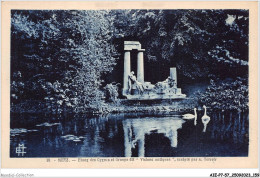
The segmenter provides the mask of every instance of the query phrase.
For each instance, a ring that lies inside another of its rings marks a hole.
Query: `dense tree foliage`
[[[113,57],[114,49],[111,43],[112,36],[111,35],[113,21],[105,16],[109,13],[105,11],[14,11],[12,15],[12,95],[14,100],[21,100],[34,99],[50,101],[54,101],[60,106],[64,105],[69,107],[76,106],[75,109],[94,108],[100,105],[100,102],[103,98],[103,94],[100,90],[101,81],[101,74],[111,71],[115,60]]]
[[[248,11],[244,10],[180,10],[176,11],[168,10],[130,10],[119,12],[117,16],[120,20],[115,23],[118,29],[118,35],[127,39],[134,39],[139,40],[146,50],[147,62],[147,70],[156,71],[166,75],[159,79],[164,79],[169,73],[169,66],[176,66],[181,77],[188,79],[204,79],[210,77],[219,77],[224,78],[229,77],[244,76],[248,71]]]
[[[248,110],[248,104],[249,100],[248,95],[248,90],[247,81],[244,79],[239,77],[238,79],[234,81],[230,81],[220,82],[218,85],[215,81],[211,80],[210,85],[204,93],[198,92],[196,96],[198,100],[201,105],[206,105],[212,109],[219,110],[233,110],[244,111]]]
[[[123,40],[138,40],[146,50],[145,55],[145,79],[153,83],[166,78],[169,74],[169,67],[177,66],[180,83],[186,80],[203,80],[231,78],[236,79],[236,77],[247,78],[248,70],[248,11],[244,10],[134,10],[70,11],[46,10],[42,11],[34,10],[12,10],[11,15],[11,100],[13,105],[26,101],[35,100],[51,104],[47,107],[69,108],[78,111],[84,111],[93,108],[100,108],[104,102],[106,94],[113,95],[113,102],[119,95],[113,91],[118,91],[118,87],[111,84],[104,88],[107,83],[103,81],[110,77],[110,81],[122,82],[122,70]],[[246,82],[243,87],[248,87]],[[104,89],[108,90],[107,94]]]

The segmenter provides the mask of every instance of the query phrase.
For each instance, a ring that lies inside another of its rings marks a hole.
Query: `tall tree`
[[[150,66],[164,75],[163,71],[167,71],[166,75],[168,75],[168,71],[169,66],[175,66],[179,69],[178,72],[184,77],[190,79],[195,79],[208,78],[208,76],[223,77],[233,77],[246,75],[248,71],[248,10],[132,10],[128,11],[121,11],[117,12],[123,21],[115,24],[119,32],[125,32],[120,35],[127,39],[129,37],[139,40],[146,49],[146,56]],[[225,71],[231,71],[228,75]]]
[[[102,100],[102,93],[99,88],[101,84],[101,74],[111,71],[114,64],[114,60],[113,53],[115,53],[112,43],[111,29],[113,21],[108,16],[108,11],[12,11],[12,71],[13,75],[12,79],[13,83],[17,81],[17,71],[23,77],[24,85],[24,91],[27,95],[18,96],[23,99],[39,99],[54,100],[60,105],[73,106],[78,109],[86,109],[95,105]],[[12,92],[19,86],[12,85]],[[17,95],[14,93],[16,100]]]

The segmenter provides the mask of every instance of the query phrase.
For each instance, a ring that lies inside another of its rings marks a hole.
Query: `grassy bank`
[[[87,113],[93,113],[97,114],[108,113],[137,113],[135,112],[142,113],[153,113],[164,112],[168,113],[173,112],[180,112],[188,110],[192,110],[195,107],[197,107],[197,103],[192,99],[189,98],[181,100],[160,100],[146,101],[130,100],[132,101],[126,100],[118,100],[117,103],[104,103],[101,107],[92,109],[87,109]],[[56,114],[64,112],[76,112],[71,108],[65,106],[61,107],[57,105],[51,104],[47,104],[43,102],[37,101],[27,101],[22,103],[16,104],[11,106],[11,112],[16,113],[49,113]]]

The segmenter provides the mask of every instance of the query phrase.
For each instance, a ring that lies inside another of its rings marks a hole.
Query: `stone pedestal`
[[[182,94],[181,89],[182,88],[177,88],[176,94]]]
[[[173,79],[176,83],[176,87],[177,85],[177,76],[176,67],[172,67],[174,68],[170,68],[170,78]]]
[[[138,50],[137,59],[137,81],[143,83],[144,83],[144,66],[143,51],[144,53],[145,49],[140,49]]]
[[[125,51],[124,56],[124,69],[123,84],[123,93],[121,94],[125,95],[127,94],[129,86],[128,85],[128,75],[129,75],[131,71],[129,70],[131,70],[130,55],[130,51]]]

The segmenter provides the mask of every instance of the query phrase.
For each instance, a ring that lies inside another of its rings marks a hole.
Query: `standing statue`
[[[128,76],[128,93],[131,94],[132,86],[132,81],[134,80],[135,76],[134,77],[134,72],[132,71]]]
[[[133,70],[128,76],[128,89],[129,87],[128,93],[131,94],[132,86],[132,81],[134,85],[135,84],[136,84],[136,88],[137,88],[139,94],[143,94],[144,90],[143,84],[142,83],[137,81],[136,76],[135,77]]]

